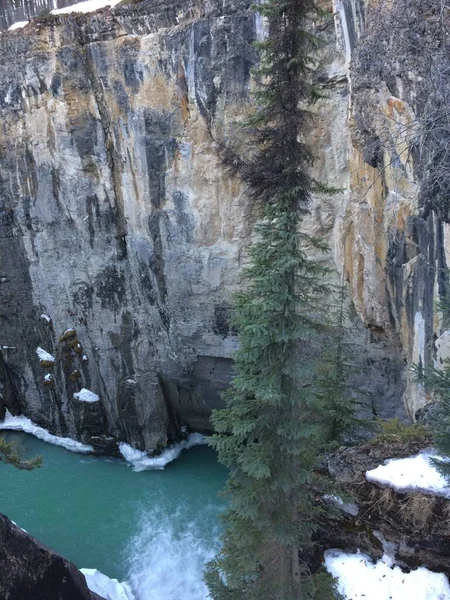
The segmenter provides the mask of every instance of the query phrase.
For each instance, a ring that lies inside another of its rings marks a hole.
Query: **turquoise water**
[[[22,433],[2,432],[2,436],[17,443],[26,456],[43,455],[43,467],[31,472],[24,472],[0,463],[0,511],[41,541],[74,562],[79,568],[96,568],[111,577],[130,582],[139,600],[203,600],[207,595],[202,578],[203,564],[216,552],[219,529],[218,518],[224,504],[220,495],[227,473],[217,462],[215,452],[206,447],[196,447],[186,451],[163,471],[134,472],[122,461],[72,453]]]

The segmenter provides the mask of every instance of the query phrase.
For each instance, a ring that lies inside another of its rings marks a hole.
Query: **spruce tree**
[[[444,359],[441,369],[430,365],[424,366],[421,361],[412,367],[418,383],[424,385],[427,391],[432,393],[436,402],[431,407],[427,413],[425,423],[432,436],[435,447],[440,455],[450,459],[450,359]],[[450,327],[450,297],[448,293],[439,300],[438,307],[442,314],[442,325],[445,329]],[[441,473],[450,480],[450,463],[445,460],[434,460],[435,465]],[[446,289],[450,290],[450,273],[446,268],[441,274],[447,281]]]
[[[439,454],[445,458],[450,459],[450,360],[447,359],[444,363],[443,368],[439,369],[432,367],[427,367],[424,371],[422,366],[416,366],[415,371],[417,375],[418,381],[424,383],[428,390],[434,394],[437,401],[430,412],[427,419],[427,424],[433,438],[434,444]],[[436,460],[435,458],[434,462],[439,471],[450,480],[450,463],[446,460]]]
[[[316,382],[318,353],[324,328],[320,314],[322,299],[329,291],[323,266],[308,257],[308,249],[321,247],[321,242],[302,232],[300,226],[308,210],[314,183],[307,173],[313,156],[303,138],[310,115],[304,107],[315,94],[310,82],[311,58],[318,41],[306,30],[307,18],[316,8],[313,0],[266,0],[256,8],[268,20],[269,36],[258,45],[260,65],[255,75],[259,85],[255,97],[257,108],[247,121],[244,138],[249,141],[248,151],[238,153],[222,147],[223,158],[246,184],[257,222],[254,242],[249,249],[249,266],[244,273],[244,290],[237,296],[233,321],[239,335],[240,347],[235,357],[235,376],[226,397],[226,408],[214,412],[213,419],[216,433],[212,442],[222,463],[230,469],[226,488],[231,505],[226,514],[222,548],[216,560],[208,568],[206,578],[213,600],[296,600],[310,598],[326,600],[334,596],[328,579],[312,580],[300,556],[309,549],[321,503],[316,501],[318,481],[315,469],[319,454],[327,444],[330,426],[325,417]]]
[[[318,410],[321,409],[326,447],[330,451],[343,444],[355,444],[367,438],[374,424],[362,416],[370,394],[361,389],[358,379],[365,372],[367,353],[359,341],[360,334],[353,315],[348,304],[348,287],[344,284],[335,286],[328,300],[326,308],[323,312],[322,345],[317,362],[317,376],[314,384]]]

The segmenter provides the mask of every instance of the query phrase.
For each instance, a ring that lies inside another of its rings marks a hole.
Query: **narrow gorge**
[[[57,435],[70,436],[113,455],[120,440],[151,453],[178,439],[181,427],[208,433],[210,409],[220,404],[219,393],[229,382],[235,339],[228,322],[231,293],[236,289],[250,227],[246,222],[244,189],[222,166],[209,131],[230,138],[246,111],[254,53],[252,46],[262,27],[247,3],[143,2],[87,15],[52,16],[35,20],[22,29],[2,34],[1,233],[2,405],[13,414],[22,413]],[[376,33],[366,35],[357,50],[351,74],[348,61],[364,25],[362,5],[338,2],[322,34],[327,43],[316,76],[326,96],[316,104],[317,124],[311,131],[317,178],[342,191],[333,196],[317,196],[306,227],[329,238],[330,257],[351,286],[352,300],[361,319],[372,354],[374,409],[379,416],[413,416],[427,401],[409,380],[408,365],[421,359],[424,364],[445,350],[446,336],[436,305],[445,288],[447,226],[444,215],[420,204],[420,178],[406,149],[420,107],[414,106],[419,74],[405,72],[409,56],[396,55]],[[73,395],[85,387],[100,397],[99,403],[81,404]],[[367,53],[378,55],[384,71],[367,63]],[[47,366],[36,350],[41,347],[55,359]]]
[[[252,105],[252,70],[258,60],[254,42],[266,38],[266,24],[249,0],[127,0],[89,12],[50,13],[73,4],[67,0],[0,0],[0,285],[0,420],[6,429],[23,429],[45,440],[68,439],[63,445],[109,458],[88,457],[90,468],[125,457],[138,470],[165,464],[212,433],[211,410],[223,406],[221,394],[231,381],[238,340],[230,321],[233,294],[239,289],[253,228],[244,184],[227,169],[220,158],[220,141],[235,140]],[[320,0],[325,16],[310,25],[322,42],[312,78],[320,93],[307,137],[314,154],[311,176],[335,191],[315,193],[304,230],[327,241],[329,250],[319,259],[331,269],[334,280],[348,285],[350,303],[358,321],[357,341],[368,355],[360,384],[367,396],[366,414],[379,419],[414,422],[433,398],[412,373],[412,366],[441,366],[450,355],[450,326],[443,307],[449,293],[450,227],[447,144],[450,130],[446,124],[450,85],[448,62],[448,5],[437,11],[437,0]],[[224,471],[211,468],[209,450],[196,448],[199,471],[208,463],[212,483],[193,481],[186,502],[197,485],[204,486],[205,502],[216,516],[224,507],[216,497]],[[135,600],[203,600],[197,587],[192,595],[139,595]],[[192,477],[186,452],[187,471],[167,471],[167,477]],[[176,483],[158,501],[162,507],[171,493],[182,494]],[[450,566],[438,561],[430,566],[450,575]],[[17,436],[28,452],[46,453]],[[67,557],[83,568],[78,559],[77,550]],[[111,573],[110,577],[128,578],[130,572]],[[0,511],[7,513],[6,487]],[[7,29],[21,20],[23,27]]]

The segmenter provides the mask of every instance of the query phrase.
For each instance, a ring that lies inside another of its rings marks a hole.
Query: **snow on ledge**
[[[450,600],[450,587],[447,577],[443,574],[431,572],[422,567],[405,574],[398,566],[392,568],[382,560],[375,563],[366,555],[359,552],[355,554],[346,553],[340,550],[327,550],[325,554],[325,566],[329,573],[338,580],[338,591],[349,600]]]
[[[81,572],[85,577],[88,588],[93,592],[97,594],[106,600],[136,600],[129,585],[125,582],[121,583],[116,579],[111,579],[96,569],[80,569]]]
[[[7,410],[6,410],[4,422],[0,422],[0,430],[10,430],[21,431],[33,435],[39,439],[51,444],[62,447],[72,452],[89,453],[94,451],[93,447],[69,438],[59,437],[49,433],[48,431],[36,425],[28,418],[22,415],[18,416],[14,416]]]
[[[163,470],[167,464],[178,458],[182,451],[198,445],[207,445],[207,437],[197,433],[191,433],[187,439],[168,448],[160,455],[155,457],[149,457],[146,452],[135,449],[128,444],[123,442],[119,443],[119,449],[125,460],[133,465],[133,470],[137,472],[148,470]]]
[[[66,7],[52,10],[50,14],[55,15],[67,14],[72,13],[87,13],[96,11],[102,8],[110,7],[114,6],[120,2],[120,0],[88,0]]]
[[[435,467],[430,459],[434,458],[445,460],[428,449],[414,456],[400,459],[391,459],[374,469],[366,472],[366,479],[370,482],[383,486],[388,486],[394,489],[398,492],[420,492],[426,494],[431,494],[445,497],[450,499],[450,488],[446,480]]]
[[[85,388],[83,388],[78,392],[73,394],[73,397],[77,400],[90,403],[97,402],[101,399],[100,398],[99,396],[93,392]]]
[[[55,359],[54,356],[47,352],[39,346],[36,350],[37,355],[41,361],[51,362],[55,363]]]
[[[20,21],[15,23],[8,28],[8,31],[12,31],[18,29],[20,29],[28,25],[29,21],[27,20],[25,21]]]

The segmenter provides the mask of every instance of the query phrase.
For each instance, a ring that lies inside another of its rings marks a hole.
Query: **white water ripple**
[[[137,472],[148,470],[163,470],[171,462],[179,457],[182,451],[200,445],[207,445],[208,441],[207,437],[199,433],[191,433],[188,438],[178,443],[168,447],[158,456],[154,457],[149,457],[147,453],[136,449],[124,442],[119,443],[119,450],[126,461],[133,465],[133,470]]]
[[[172,519],[156,514],[144,517],[141,523],[141,530],[129,543],[129,571],[127,579],[132,588],[137,600],[206,600],[210,598],[203,576],[205,564],[213,559],[218,549],[218,533],[214,537],[216,541],[207,540],[195,523],[190,524],[181,532],[175,532]]]

